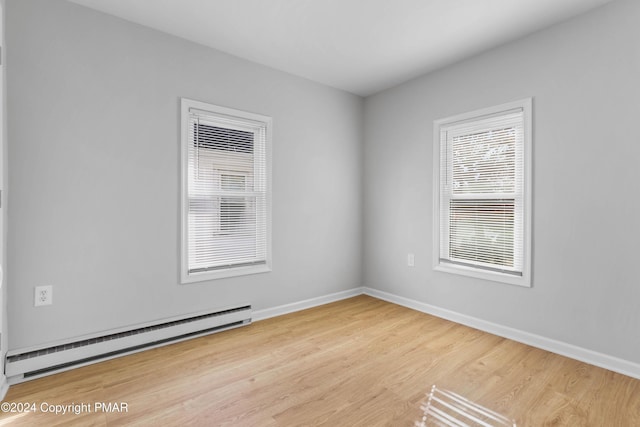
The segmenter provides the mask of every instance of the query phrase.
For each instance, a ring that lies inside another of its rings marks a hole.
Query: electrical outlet
[[[35,289],[35,295],[34,306],[38,306],[51,305],[52,303],[52,286],[36,286]]]
[[[413,253],[409,253],[407,257],[407,265],[410,267],[414,267],[415,265],[415,257]]]

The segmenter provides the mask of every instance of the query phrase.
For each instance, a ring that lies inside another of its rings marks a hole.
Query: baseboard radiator
[[[252,319],[252,309],[250,304],[206,312],[197,313],[186,316],[111,331],[93,336],[89,336],[41,347],[18,350],[8,352],[5,361],[5,372],[10,384],[13,384],[124,355],[188,339],[250,324]]]

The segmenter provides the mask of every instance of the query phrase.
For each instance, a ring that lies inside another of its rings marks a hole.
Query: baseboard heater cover
[[[45,347],[8,351],[5,362],[5,373],[11,383],[16,383],[111,358],[140,351],[147,349],[250,324],[252,319],[252,305],[242,305],[235,307],[200,313],[153,323],[135,326],[122,330],[115,330],[96,336],[86,337]]]

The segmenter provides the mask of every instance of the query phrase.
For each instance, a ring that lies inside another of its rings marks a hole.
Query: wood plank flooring
[[[139,353],[12,386],[3,402],[36,404],[37,413],[0,413],[0,426],[91,426],[316,426],[410,426],[421,417],[420,404],[432,384],[451,390],[516,420],[519,426],[640,426],[640,381],[599,368],[366,296],[357,297],[256,323],[249,326]],[[78,414],[57,415],[40,411],[43,403],[47,405],[87,404],[92,411],[78,406]],[[127,412],[102,412],[93,410],[96,402],[127,403]]]

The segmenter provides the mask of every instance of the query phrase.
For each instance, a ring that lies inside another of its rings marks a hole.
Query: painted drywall
[[[637,271],[640,202],[635,196],[640,178],[640,145],[636,131],[640,109],[640,26],[640,1],[618,0],[600,9],[365,99],[364,194],[364,285],[466,315],[631,361],[640,363],[640,341],[636,339],[640,324],[640,289]],[[533,287],[525,288],[437,272],[432,270],[433,172],[432,160],[433,122],[438,119],[527,97],[534,97],[533,216]],[[415,268],[407,267],[407,253],[415,253]]]
[[[202,310],[248,302],[259,310],[361,286],[361,197],[362,99],[354,96],[61,0],[7,0],[7,42],[9,202],[8,267],[10,349],[17,349]],[[273,272],[185,285],[179,285],[179,105],[180,96],[273,117]],[[34,285],[53,285],[53,306],[33,307]]]
[[[5,51],[4,31],[5,27],[5,0],[0,0],[0,6],[1,10],[0,17],[0,44],[2,48],[0,55],[0,91],[2,95],[0,98],[0,265],[2,269],[0,280],[0,349],[0,356],[3,360],[8,348],[7,307],[7,288],[4,273],[7,263],[7,233],[6,229],[7,219],[6,199],[7,193],[5,183],[7,182],[8,166],[7,168],[6,119],[6,94]],[[4,369],[4,365],[1,370],[0,389],[0,397],[3,397]]]

